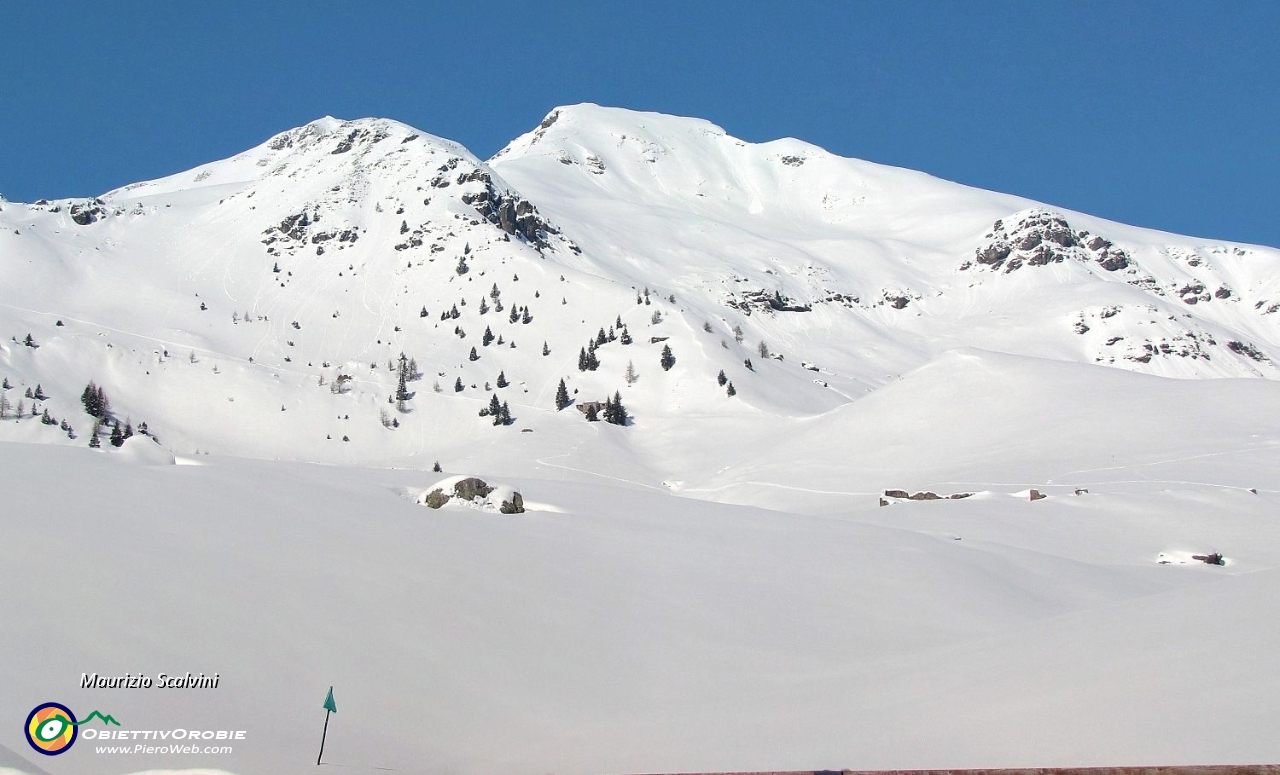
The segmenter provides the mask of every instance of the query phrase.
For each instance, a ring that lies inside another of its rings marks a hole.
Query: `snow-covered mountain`
[[[392,121],[323,119],[281,134],[238,156],[90,199],[0,204],[0,375],[21,388],[41,385],[53,418],[70,420],[83,444],[89,428],[78,398],[90,379],[105,388],[118,416],[144,422],[174,450],[341,462],[456,456],[530,428],[543,433],[519,441],[542,453],[597,437],[576,411],[556,412],[553,399],[561,377],[579,402],[622,392],[634,424],[602,447],[663,479],[676,430],[762,424],[774,429],[842,407],[959,347],[1182,377],[1277,377],[1280,251],[1157,233],[935,179],[925,174],[838,157],[795,139],[748,144],[701,120],[578,104],[557,109],[485,164],[458,145]],[[421,373],[403,414],[390,404],[400,352],[414,359]],[[634,342],[605,341],[596,371],[578,370],[579,352],[601,332],[619,338],[624,327]],[[515,423],[499,430],[478,414],[494,393],[509,404]],[[53,428],[8,424],[3,437],[54,442],[64,437]],[[669,372],[659,365],[664,345],[676,358]],[[340,374],[350,378],[342,395],[330,391]],[[640,378],[629,386],[623,376],[629,362]],[[384,409],[400,426],[383,427]]]
[[[751,145],[704,121],[582,105],[558,109],[486,163],[455,144],[392,121],[320,119],[227,160],[90,199],[0,204],[0,471],[0,590],[0,703],[0,772],[40,772],[18,722],[49,699],[115,714],[127,729],[248,729],[232,752],[99,754],[88,735],[56,763],[58,773],[101,775],[178,766],[249,775],[312,772],[324,687],[337,685],[326,761],[354,771],[567,773],[1276,762],[1280,628],[1271,614],[1280,591],[1280,330],[1280,250],[1154,232],[828,153],[794,139]],[[82,670],[108,675],[218,671],[224,685],[204,694],[80,688]],[[110,399],[109,418],[151,434],[90,451],[89,381]],[[631,418],[623,428],[556,405],[560,381],[578,407],[619,394]],[[426,508],[472,475],[495,486],[488,500]],[[501,513],[519,491],[525,512]]]

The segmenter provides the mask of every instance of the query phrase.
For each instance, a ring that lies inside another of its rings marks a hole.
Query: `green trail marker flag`
[[[319,753],[316,763],[318,767],[321,763],[325,741],[327,734],[327,727],[329,719],[329,714],[337,712],[336,705],[333,694],[333,687],[331,686],[324,702],[323,706],[326,711],[322,740]]]

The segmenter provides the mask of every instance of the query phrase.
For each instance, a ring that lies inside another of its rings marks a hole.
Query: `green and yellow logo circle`
[[[32,710],[27,719],[24,729],[27,741],[36,751],[49,756],[61,754],[70,748],[77,738],[78,733],[75,716],[69,708],[58,703],[45,703]]]

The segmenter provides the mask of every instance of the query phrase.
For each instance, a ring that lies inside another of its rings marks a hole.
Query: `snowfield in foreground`
[[[421,507],[414,499],[444,475],[410,467],[367,469],[201,456],[201,465],[159,465],[86,449],[9,443],[0,445],[6,488],[0,586],[28,591],[5,598],[0,643],[4,712],[0,746],[27,754],[17,720],[40,701],[109,712],[135,728],[246,729],[233,754],[182,762],[247,775],[309,772],[316,751],[324,690],[333,684],[340,710],[330,723],[325,759],[355,771],[577,773],[833,768],[1246,763],[1280,758],[1273,726],[1280,709],[1280,522],[1280,439],[1274,382],[1166,380],[1119,372],[1098,398],[1081,397],[1069,434],[1035,409],[1033,397],[1074,390],[1071,371],[1098,369],[1015,359],[1003,364],[1005,394],[1028,441],[1014,452],[976,455],[959,468],[909,468],[887,453],[879,470],[849,468],[851,489],[881,483],[865,496],[815,492],[798,463],[792,480],[755,471],[762,507],[695,499],[660,485],[593,472],[609,461],[568,444],[554,461],[522,465],[516,447],[479,468],[445,474],[494,476],[543,506],[520,515]],[[159,691],[80,690],[79,676],[163,671],[220,673],[218,690]],[[1167,434],[1101,409],[1126,397],[1135,380],[1146,394],[1187,407],[1177,422],[1204,428],[1192,439],[1175,423]],[[85,739],[54,762],[57,774],[121,773],[175,765],[165,757],[107,756]],[[975,492],[967,499],[877,504],[880,488]],[[974,398],[961,378],[974,355],[939,362],[960,403]],[[963,447],[964,436],[933,426],[915,444],[928,463],[926,437],[944,449]],[[1160,564],[1161,557],[1217,551],[1228,565]],[[1026,477],[1041,469],[1063,472],[1060,482]],[[1050,496],[1031,503],[1030,486]]]

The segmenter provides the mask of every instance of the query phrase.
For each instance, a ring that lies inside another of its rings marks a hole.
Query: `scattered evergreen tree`
[[[751,359],[747,358],[748,359],[744,359],[744,366],[749,370],[754,371],[754,368]]]
[[[638,374],[635,369],[633,362],[629,361],[627,367],[624,377],[625,380],[628,385],[633,385],[638,379]]]
[[[460,276],[466,274],[469,270],[469,268],[465,261],[465,257],[459,257],[458,263],[455,269],[456,274]]]
[[[619,340],[622,345],[629,345],[633,343],[633,339],[626,328],[623,328]]]
[[[479,360],[479,356],[476,351],[474,345],[471,349],[469,356],[469,360],[473,362]]]
[[[420,312],[420,317],[424,318],[428,316],[428,312],[425,306],[424,304]]]
[[[489,307],[484,299],[482,297],[478,311],[481,316],[485,314],[489,311]]]
[[[91,381],[82,393],[81,400],[86,412],[92,416],[105,419],[110,409],[109,401],[103,389]]]
[[[459,311],[456,304],[454,306],[453,304],[449,313],[450,317],[454,319],[458,319],[461,313]]]
[[[711,324],[708,322],[704,322],[703,327],[704,332],[711,333],[713,330]]]
[[[533,319],[530,312],[527,306],[523,308],[521,316],[521,323],[525,325],[531,323]]]
[[[500,296],[500,292],[495,281],[489,294],[490,298],[496,302]]]
[[[761,340],[758,345],[758,352],[761,358],[765,358],[769,357],[770,350],[769,349],[766,340]]]
[[[433,472],[442,472],[442,469],[439,462],[437,461],[436,461],[433,466]]]
[[[403,413],[407,411],[406,402],[409,398],[406,385],[407,369],[401,369],[399,374],[397,387],[394,395],[396,407],[399,412]]]
[[[643,300],[640,294],[638,293],[637,292],[636,302],[637,306],[643,304]]]
[[[589,404],[585,413],[585,419],[589,422],[595,422],[599,421],[598,411],[595,404]]]
[[[501,346],[504,342],[504,338],[501,334],[499,334],[496,343]]]
[[[675,358],[669,346],[664,344],[664,347],[661,356],[660,363],[664,371],[668,371],[675,364]]]
[[[555,398],[555,406],[558,411],[562,410],[568,406],[570,401],[566,385],[563,378],[559,382]]]
[[[550,354],[550,349],[545,339],[542,350],[542,356],[546,356]]]
[[[110,442],[113,446],[118,448],[122,446],[124,442],[124,437],[119,424],[118,420],[113,426],[110,438]]]
[[[500,371],[500,373],[497,378],[496,382],[497,388],[506,388],[510,383],[506,380],[504,371]]]
[[[651,323],[656,325],[662,321],[662,315],[660,310],[655,310],[651,316]]]
[[[281,272],[278,262],[273,264],[273,268],[272,271],[277,274]]]
[[[719,385],[723,387],[727,383],[727,378],[723,370],[720,370],[717,376],[717,381]]]
[[[134,431],[132,426],[131,421],[127,421],[124,430],[122,434],[123,439],[126,439],[130,438],[134,435]]]
[[[580,348],[580,353],[578,361],[578,367],[580,371],[588,371],[588,356],[585,348]]]
[[[36,400],[46,400],[48,396],[44,394],[41,384],[37,384],[37,385],[34,391],[33,396]]]
[[[57,420],[56,420],[50,416],[47,407],[43,411],[41,418],[41,423],[45,425],[53,425],[57,424]]]
[[[731,397],[736,395],[736,390],[733,385],[731,381],[727,383],[726,389],[727,395]]]
[[[495,420],[494,425],[498,424],[496,419],[501,410],[501,405],[497,396],[494,392],[488,405],[488,406],[480,410],[480,416],[494,416]]]
[[[37,346],[35,341],[30,333],[28,333],[25,338],[23,344],[30,348],[34,348]]]
[[[464,386],[459,376],[456,380],[454,388],[456,392],[461,392],[464,390]]]
[[[604,415],[604,420],[608,423],[618,425],[625,426],[627,419],[627,413],[621,399],[620,392],[615,392],[614,398],[606,400]]]
[[[608,339],[605,332],[604,327],[600,327],[599,331],[595,340],[596,346],[602,346],[607,343]]]
[[[622,321],[620,315],[618,315],[615,322],[614,328],[618,329],[622,329],[624,326]]]
[[[509,317],[509,323],[516,323],[520,316],[518,307],[512,307]]]
[[[734,335],[735,341],[740,344],[742,343],[744,337],[742,329],[740,325],[735,324],[732,330]]]
[[[1,386],[5,390],[11,389],[12,386],[7,377],[5,377]]]
[[[402,222],[399,233],[402,234],[407,233],[409,230],[406,220],[402,220]]]
[[[99,435],[100,428],[99,424],[95,423],[89,439],[88,446],[91,448],[97,449],[101,447],[101,443]]]
[[[24,394],[25,398],[29,399],[33,398],[33,392],[31,388],[27,387]]]
[[[494,341],[495,336],[492,331],[490,327],[486,326],[485,334],[482,337],[482,345],[487,346]]]

